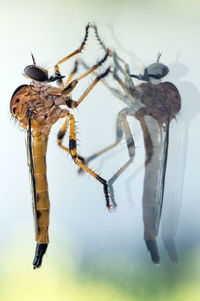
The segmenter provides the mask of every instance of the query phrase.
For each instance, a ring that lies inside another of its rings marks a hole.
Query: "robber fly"
[[[83,160],[87,164],[102,154],[116,146],[122,138],[124,132],[129,155],[129,160],[109,179],[108,183],[110,190],[112,201],[115,204],[114,193],[112,185],[121,174],[133,161],[135,153],[135,145],[127,118],[129,115],[135,118],[139,121],[143,134],[146,155],[145,166],[145,171],[142,202],[143,206],[144,239],[151,256],[153,262],[159,264],[160,258],[156,241],[156,237],[158,233],[163,203],[168,150],[169,140],[169,131],[170,121],[175,118],[181,108],[181,97],[176,87],[171,82],[162,82],[161,80],[168,74],[169,70],[167,66],[160,62],[161,53],[158,54],[157,61],[144,69],[144,73],[139,75],[131,74],[128,64],[113,51],[109,50],[109,54],[113,60],[114,71],[112,71],[114,78],[118,83],[122,89],[123,93],[119,90],[112,87],[102,78],[104,84],[112,93],[116,97],[123,101],[127,106],[118,113],[116,124],[116,139],[114,143]],[[177,261],[177,256],[175,244],[172,238],[168,238],[165,244],[169,254],[170,259],[175,262]],[[97,39],[105,51],[108,51],[98,34],[97,27],[93,24]],[[143,82],[136,86],[131,78],[135,78]],[[119,75],[119,72],[124,77],[123,81]],[[84,61],[83,65],[88,68]]]
[[[30,85],[21,85],[13,93],[10,104],[10,110],[13,117],[18,120],[22,128],[26,130],[27,142],[28,164],[31,178],[32,190],[33,209],[35,224],[36,239],[37,243],[33,265],[34,269],[40,267],[42,260],[47,248],[49,240],[48,236],[49,216],[49,198],[46,171],[46,156],[48,137],[52,126],[59,118],[65,118],[64,122],[57,136],[57,142],[60,148],[69,153],[76,164],[85,171],[91,175],[103,185],[107,208],[112,209],[112,205],[109,198],[107,181],[83,164],[81,157],[77,154],[75,121],[73,116],[69,110],[61,107],[64,105],[68,108],[74,109],[80,104],[95,85],[110,72],[109,68],[103,73],[96,77],[96,78],[76,102],[69,95],[76,86],[80,80],[84,78],[98,68],[107,59],[108,53],[98,62],[86,72],[82,75],[73,80],[72,79],[76,72],[76,64],[65,84],[63,78],[60,72],[60,64],[66,61],[82,51],[87,41],[90,24],[86,26],[85,36],[81,45],[79,48],[58,62],[55,66],[55,71],[54,75],[50,76],[47,70],[37,65],[35,59],[32,54],[33,64],[28,66],[24,70],[25,75],[31,80]],[[69,124],[69,149],[63,145],[63,140]],[[53,82],[57,82],[60,87],[49,85]]]

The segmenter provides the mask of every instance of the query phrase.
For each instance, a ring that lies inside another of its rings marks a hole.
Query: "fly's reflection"
[[[115,147],[120,142],[124,133],[129,155],[129,159],[112,177],[108,182],[113,203],[115,203],[113,185],[116,180],[127,167],[133,162],[135,151],[135,143],[127,119],[128,116],[132,116],[139,121],[143,134],[146,157],[145,162],[145,169],[143,193],[142,201],[143,207],[144,239],[151,256],[153,262],[158,264],[160,260],[156,239],[158,232],[162,210],[165,184],[169,139],[169,129],[171,120],[175,119],[181,108],[181,100],[180,95],[176,87],[170,82],[162,82],[162,79],[168,74],[169,70],[167,66],[160,62],[161,54],[159,52],[156,62],[150,65],[144,69],[144,73],[139,75],[131,74],[128,64],[113,51],[109,51],[109,54],[112,58],[114,69],[112,73],[114,78],[122,89],[116,89],[110,86],[109,81],[102,80],[104,84],[112,93],[115,96],[124,102],[127,106],[118,113],[116,124],[116,138],[115,142],[102,150],[92,155],[85,160],[87,164],[102,154]],[[171,260],[177,263],[177,255],[174,240],[168,242],[168,249]],[[107,48],[99,36],[96,26],[94,26],[97,39],[106,52]],[[133,77],[143,82],[137,86],[133,83]]]

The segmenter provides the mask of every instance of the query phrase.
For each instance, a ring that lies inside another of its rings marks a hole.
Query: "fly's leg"
[[[66,82],[65,87],[68,86],[72,79],[74,77],[78,70],[78,66],[80,61],[78,60],[80,59],[76,59],[74,65],[74,66]]]
[[[95,24],[91,24],[91,27],[93,27],[95,32],[96,37],[98,41],[101,46],[109,55],[113,57],[114,67],[114,71],[113,73],[114,77],[119,83],[122,88],[125,92],[128,97],[130,97],[131,91],[135,91],[135,87],[132,79],[130,75],[130,72],[128,64],[120,57],[119,57],[115,51],[110,50],[106,47],[104,43],[100,37],[96,26]],[[124,76],[124,82],[120,79],[118,75],[117,74],[119,70]],[[118,61],[120,61],[124,66],[124,68],[122,68]]]
[[[110,67],[106,69],[105,72],[102,73],[96,77],[96,78],[85,91],[77,101],[70,100],[70,102],[71,102],[73,106],[69,106],[71,105],[67,103],[68,106],[73,108],[78,106],[85,98],[96,84],[103,78],[108,75],[108,74],[110,71]],[[64,90],[69,88],[67,87]],[[73,80],[72,84],[74,82]]]
[[[64,137],[68,128],[69,122],[69,117],[67,117],[64,122],[61,128],[58,133],[57,138],[57,142],[60,147],[61,148],[69,154],[71,154],[70,149],[62,145]],[[78,154],[78,159],[81,161],[85,160],[80,156]]]
[[[88,67],[86,72],[80,76],[76,79],[78,81],[84,78],[88,75],[93,72],[101,65],[105,62],[109,54],[108,51],[107,51],[104,57],[98,62],[90,68]],[[74,66],[66,82],[65,87],[67,87],[67,86],[70,82],[76,73],[77,73],[78,69],[78,65],[80,64],[80,60],[78,59],[77,59],[74,64]]]
[[[129,155],[129,159],[111,178],[108,182],[108,184],[111,196],[112,203],[116,205],[115,199],[114,196],[114,191],[112,186],[113,184],[117,179],[128,167],[132,162],[135,154],[135,145],[127,119],[127,115],[129,115],[129,108],[126,108],[121,111],[118,114],[116,125],[116,139],[114,143],[100,151],[92,155],[84,161],[87,164],[99,156],[115,147],[121,140],[123,136],[123,130],[125,135]],[[81,169],[79,169],[79,174],[81,171]]]
[[[86,42],[88,34],[88,30],[90,26],[89,24],[86,28],[86,34],[84,40],[79,49],[78,49],[70,55],[66,57],[60,61],[55,65],[55,75],[61,75],[60,72],[59,65],[67,60],[78,53],[81,52]],[[105,62],[109,54],[109,51],[107,51],[104,57],[98,62],[83,74],[76,79],[74,80],[77,84],[78,82],[78,81],[84,78],[88,75],[93,72],[101,65]],[[68,85],[70,81],[75,74],[77,70],[78,60],[77,62],[77,66],[75,62],[74,71],[73,69],[66,83]],[[67,86],[66,88],[62,79],[61,79],[59,83],[64,89],[64,86],[66,90]]]
[[[100,37],[98,32],[96,24],[92,23],[91,22],[91,27],[93,28],[97,39],[102,48],[106,51],[107,51],[107,47],[106,46]],[[117,55],[117,59],[121,61],[122,63],[126,64],[124,60],[118,56]],[[110,50],[109,53],[110,56],[113,56],[113,51]]]
[[[116,71],[116,70],[115,68],[113,75],[115,80],[117,80],[117,81],[125,93],[128,98],[132,100],[131,104],[128,104],[132,106],[135,105],[133,104],[139,102],[130,94],[135,90],[134,85],[131,78],[130,79],[129,81],[129,76],[130,75],[126,74],[125,82],[124,83],[118,75]]]
[[[82,51],[85,45],[88,38],[89,28],[90,28],[90,24],[88,24],[85,29],[85,35],[83,41],[80,46],[80,47],[70,54],[59,61],[55,66],[55,75],[60,75],[60,70],[59,65],[65,62],[69,59],[76,55]],[[59,83],[62,86],[60,87],[64,87],[64,84],[62,78]]]
[[[121,140],[123,136],[123,128],[122,121],[120,113],[119,113],[117,118],[116,127],[116,139],[114,143],[105,148],[90,156],[86,159],[84,159],[84,162],[87,166],[89,162],[95,159],[104,153],[110,150],[116,146],[118,145],[118,144]],[[79,169],[79,173],[82,173],[83,170],[81,169]]]
[[[107,68],[105,72],[97,76],[96,78],[81,96],[78,100],[79,101],[75,101],[69,98],[66,102],[67,106],[70,108],[76,108],[84,99],[96,84],[102,79],[106,76],[107,76],[110,71],[110,68]],[[68,120],[66,119],[63,125],[63,126],[59,132],[57,137],[57,141],[61,148],[63,148],[66,152],[70,153],[70,150],[61,144],[64,137],[62,135],[63,132],[65,136],[65,134],[68,126]],[[65,90],[68,95],[71,91],[76,86],[72,86],[74,82],[74,85],[78,84],[77,83],[77,82],[78,81],[74,80],[68,86],[64,88],[64,92]],[[85,160],[82,156],[78,156],[79,160],[83,163],[85,163]],[[96,65],[96,69],[98,64],[99,67],[99,63],[97,64]],[[85,169],[80,168],[80,170],[84,170]],[[106,59],[107,55],[106,57],[102,60]],[[63,127],[63,131],[62,129]],[[61,134],[61,138],[60,136]]]
[[[124,130],[127,145],[130,159],[134,157],[134,152],[135,154],[134,147],[134,141],[126,118],[129,113],[130,108],[126,108],[121,111],[118,114],[116,125],[116,138],[115,142],[102,150],[92,155],[86,159],[83,160],[88,164],[91,161],[95,159],[104,153],[110,150],[118,145],[118,144],[121,140],[123,136],[123,132]]]
[[[125,71],[121,68],[121,66],[119,64],[120,68],[120,72],[122,69],[123,71],[123,75],[125,76],[125,84],[117,74],[118,69],[115,66],[114,71],[111,71],[113,74],[114,79],[118,81],[118,82],[125,94],[124,94],[119,90],[109,85],[105,79],[101,79],[101,81],[111,92],[114,96],[121,100],[127,105],[133,108],[131,108],[134,112],[138,111],[141,107],[145,107],[144,106],[141,102],[136,99],[135,99],[134,95],[131,95],[135,89],[132,79],[129,74],[129,68],[127,64],[125,67]],[[80,62],[85,69],[89,69],[88,65],[82,60],[80,60]],[[97,76],[99,75],[95,72],[93,73]],[[109,49],[108,52],[109,54]],[[134,104],[134,109],[133,107]]]
[[[113,95],[121,100],[125,103],[129,105],[128,98],[127,96],[121,93],[121,91],[119,91],[119,90],[112,87],[108,84],[106,80],[102,79],[101,82],[110,90]],[[85,69],[89,69],[89,66],[82,60],[80,61],[82,65]],[[97,72],[94,72],[95,75],[98,76]]]
[[[116,76],[116,78],[119,82],[119,78],[117,75],[118,69],[124,76],[125,80],[124,84],[121,80],[120,84],[125,92],[127,93],[127,91],[130,97],[130,90],[134,90],[135,88],[133,81],[130,75],[130,72],[128,64],[120,57],[119,57],[115,51],[112,51],[108,49],[107,48],[102,40],[99,35],[97,28],[95,24],[91,24],[91,27],[93,27],[95,32],[96,37],[99,43],[104,50],[110,54],[108,55],[113,57],[114,67],[114,79]],[[120,61],[124,66],[124,70],[121,66],[118,61]]]
[[[104,63],[108,56],[108,52],[104,57],[103,59],[98,62],[92,67],[87,71],[76,79],[75,79],[68,84],[68,80],[63,90],[63,93],[67,95],[71,93],[74,88],[75,88],[79,81],[80,80],[84,78],[95,70],[101,65]],[[77,107],[83,100],[96,84],[110,72],[110,67],[106,69],[106,71],[96,76],[96,78],[77,101],[72,101],[74,100],[69,99],[66,103],[68,107],[73,108]],[[70,77],[73,77],[76,71],[76,64],[70,75]]]
[[[73,116],[69,111],[68,116],[68,121],[66,121],[67,119],[65,121],[63,125],[58,134],[57,139],[58,144],[62,149],[71,154],[72,158],[76,164],[86,172],[91,175],[103,185],[107,208],[111,211],[113,208],[114,210],[114,204],[112,204],[109,197],[108,186],[107,181],[101,177],[96,173],[90,169],[81,162],[81,158],[78,156],[76,146],[76,134],[75,121]],[[70,123],[69,145],[69,149],[62,145],[65,134],[69,123]]]

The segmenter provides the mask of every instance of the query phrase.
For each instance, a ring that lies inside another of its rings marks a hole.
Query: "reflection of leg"
[[[133,160],[135,153],[135,146],[131,131],[127,120],[127,117],[129,113],[129,109],[123,109],[119,114],[121,120],[123,125],[123,128],[126,140],[129,156],[129,160],[110,178],[108,182],[109,187],[111,195],[111,199],[114,204],[115,202],[115,200],[113,188],[112,186],[117,179],[128,167],[133,161]]]
[[[107,48],[104,43],[100,37],[97,29],[97,26],[94,24],[89,25],[94,28],[95,34],[98,41],[102,48],[106,51],[107,51]],[[123,63],[126,64],[124,60],[118,56],[117,55],[117,59]],[[113,52],[111,51],[109,51],[109,55],[112,56],[113,56]]]
[[[135,89],[135,87],[132,79],[130,75],[129,65],[120,57],[119,57],[115,51],[112,51],[107,48],[100,37],[96,26],[95,24],[91,24],[91,27],[93,27],[95,32],[96,37],[98,41],[101,46],[109,55],[113,57],[114,69],[114,77],[118,82],[128,97],[128,102],[132,98],[131,94]],[[115,89],[108,87],[112,92],[114,95],[117,91],[117,97],[121,99],[122,94],[120,93],[122,92],[118,91]],[[117,73],[118,73],[119,70],[124,77],[124,82],[120,79]],[[119,61],[125,66],[123,67],[119,64]],[[104,84],[108,86],[105,82]],[[126,96],[124,97],[123,95],[123,98],[127,97]],[[120,97],[118,96],[119,94],[120,96]]]
[[[102,150],[101,150],[94,154],[90,156],[86,159],[84,159],[84,163],[85,161],[87,165],[90,161],[91,161],[95,159],[104,153],[110,150],[116,146],[120,141],[122,139],[123,133],[123,128],[121,112],[122,112],[121,110],[118,114],[117,120],[116,123],[116,138],[115,142],[110,145]],[[79,171],[80,173],[80,170]]]
[[[134,206],[136,200],[133,201],[132,196],[134,194],[133,185],[132,183],[134,178],[138,177],[141,172],[143,171],[144,166],[142,163],[141,165],[137,167],[138,168],[134,170],[134,172],[129,175],[126,179],[125,185],[126,187],[125,191],[127,192],[127,198],[129,202],[130,206]]]
[[[116,205],[115,197],[114,192],[113,185],[114,183],[117,179],[128,167],[133,161],[133,158],[131,158],[114,174],[108,181],[108,185],[110,193],[110,195],[112,203]]]
[[[123,131],[124,131],[128,149],[130,158],[132,158],[134,155],[134,143],[130,129],[127,121],[126,118],[129,113],[129,108],[121,110],[118,114],[116,124],[116,138],[115,142],[102,150],[92,155],[86,159],[84,159],[84,163],[85,161],[87,165],[90,161],[91,161],[95,159],[104,153],[110,150],[116,146],[121,140],[123,136]]]
[[[128,64],[125,63],[124,68],[124,70],[121,66],[118,61],[118,57],[116,53],[114,51],[113,55],[114,69],[114,74],[113,74],[115,79],[117,80],[119,84],[127,95],[130,97],[131,97],[133,92],[135,91],[135,87],[132,79],[130,76],[130,72]],[[124,78],[124,82],[122,81],[118,75],[118,71],[120,71],[122,75],[123,73]]]
[[[133,97],[130,96],[130,92],[123,83],[119,77],[117,77],[117,79],[122,87],[125,91],[127,95],[123,94],[119,89],[114,88],[108,84],[106,80],[102,79],[101,81],[111,92],[115,97],[123,101],[126,105],[131,106],[133,105]],[[82,60],[81,59],[81,63],[85,69],[89,69],[88,65]],[[97,76],[99,75],[95,72],[93,73]],[[131,88],[129,84],[128,86],[130,88]],[[140,102],[140,106],[142,106],[141,104]],[[137,107],[135,111],[138,109]]]

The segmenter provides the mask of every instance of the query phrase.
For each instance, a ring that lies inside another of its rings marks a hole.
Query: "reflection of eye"
[[[34,65],[30,65],[28,66],[24,69],[24,73],[30,78],[36,81],[41,81],[39,82],[46,81],[48,80],[48,74],[47,70],[46,70]]]
[[[167,75],[169,72],[169,68],[165,65],[161,63],[155,63],[151,64],[151,65],[147,67],[147,70],[148,76],[152,77],[156,79],[160,79]]]
[[[20,101],[20,99],[18,97],[15,101],[15,103],[19,103]]]

